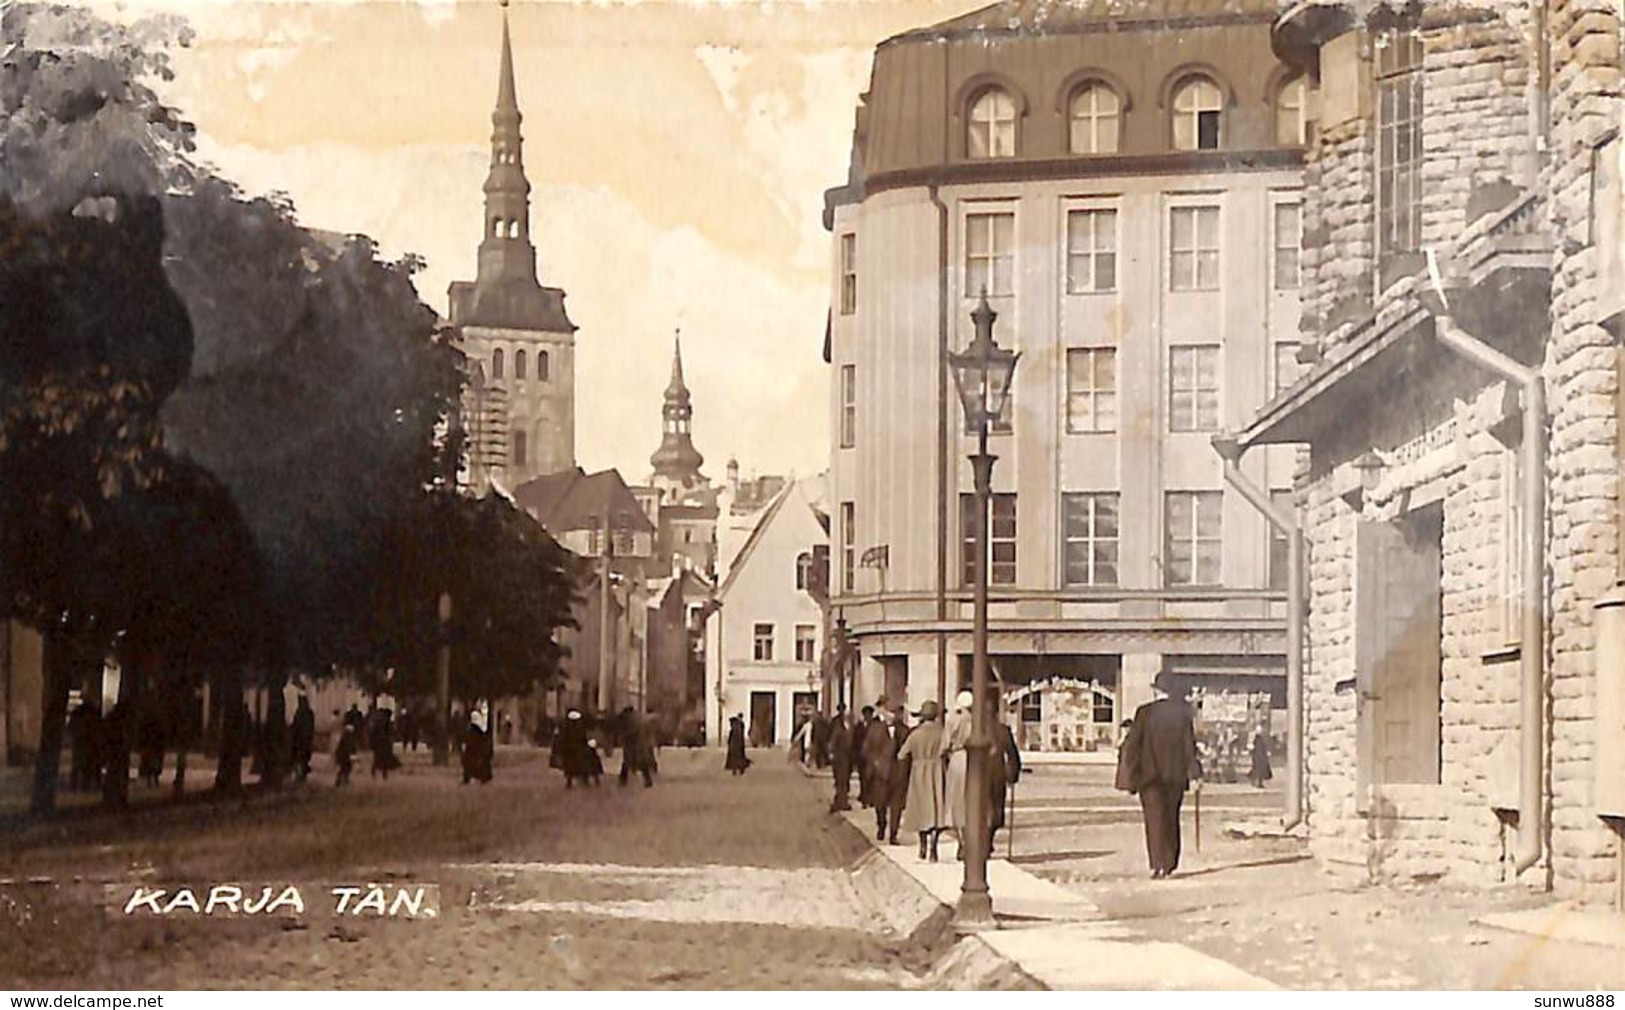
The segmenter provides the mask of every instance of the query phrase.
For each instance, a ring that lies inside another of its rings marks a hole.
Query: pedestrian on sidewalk
[[[864,706],[851,732],[851,749],[853,769],[859,783],[858,798],[860,805],[866,808],[873,806],[873,800],[870,789],[870,781],[867,771],[867,761],[864,740],[875,719],[875,710],[873,706]]]
[[[371,771],[372,777],[382,776],[386,781],[390,772],[398,766],[399,762],[393,751],[393,739],[394,729],[392,713],[388,708],[378,709],[372,722],[371,731],[371,748],[373,756]]]
[[[889,844],[896,845],[903,812],[906,807],[909,788],[909,767],[900,755],[911,730],[908,725],[906,707],[900,704],[894,709],[889,736],[892,753],[889,778],[885,788],[884,811],[884,823],[886,827],[886,839]]]
[[[850,810],[850,793],[854,759],[852,730],[845,706],[841,704],[838,708],[830,730],[830,758],[833,770],[834,792],[829,810],[833,813]]]
[[[354,757],[359,741],[359,732],[350,721],[346,720],[341,728],[340,737],[334,755],[337,772],[335,787],[342,787],[349,784],[353,768]]]
[[[1018,783],[1023,769],[1021,754],[1012,731],[1001,717],[999,697],[990,693],[988,700],[990,709],[989,724],[992,729],[992,745],[987,766],[989,806],[989,828],[986,851],[990,859],[995,849],[996,834],[1006,825],[1007,793]]]
[[[863,789],[875,814],[877,840],[883,841],[887,838],[890,781],[896,756],[896,749],[886,713],[870,710],[871,720],[864,733],[861,756],[863,760]]]
[[[736,713],[730,717],[725,769],[736,776],[742,776],[751,764],[746,752],[746,731],[742,715]]]
[[[1267,735],[1261,731],[1254,736],[1251,748],[1251,765],[1249,773],[1249,779],[1255,788],[1262,789],[1266,781],[1272,778],[1269,743]]]
[[[917,834],[919,841],[919,859],[938,860],[938,835],[948,823],[945,792],[944,769],[943,728],[935,721],[941,713],[938,704],[928,699],[917,714],[920,723],[908,733],[898,756],[908,768],[908,788],[901,826],[902,831]]]
[[[943,747],[947,760],[946,791],[949,821],[956,837],[956,858],[963,861],[969,821],[967,803],[968,746],[972,738],[974,694],[965,689],[956,696],[954,711],[945,719]]]
[[[567,789],[573,788],[578,780],[584,785],[593,783],[594,756],[581,712],[574,708],[567,710],[565,719],[553,741],[553,749],[550,764],[564,773]]]
[[[473,709],[462,735],[464,743],[460,754],[461,784],[477,781],[483,785],[489,783],[494,776],[494,741],[487,731],[482,714],[478,709]]]
[[[828,754],[829,738],[831,727],[831,720],[820,710],[814,715],[811,741],[814,768],[821,770],[829,765]]]
[[[1201,778],[1201,767],[1197,757],[1193,711],[1178,692],[1172,675],[1164,670],[1153,682],[1156,699],[1138,708],[1119,756],[1115,786],[1140,797],[1152,879],[1167,879],[1178,867],[1180,855],[1180,809],[1191,780]]]
[[[791,759],[801,765],[803,769],[810,769],[812,765],[812,738],[814,726],[814,719],[810,717],[803,721],[795,733],[790,750]]]

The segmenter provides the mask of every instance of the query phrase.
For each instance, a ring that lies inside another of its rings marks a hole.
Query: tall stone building
[[[1316,854],[1388,878],[1429,874],[1466,884],[1517,883],[1602,901],[1618,887],[1625,776],[1625,690],[1621,681],[1620,631],[1619,412],[1620,208],[1620,24],[1617,4],[1601,1],[1372,3],[1283,3],[1273,31],[1274,50],[1309,76],[1311,137],[1305,177],[1304,338],[1308,371],[1242,426],[1240,450],[1307,444],[1295,497],[1310,544],[1305,816]]]
[[[453,283],[449,288],[450,319],[473,371],[463,406],[472,440],[469,450],[476,485],[496,476],[513,488],[536,476],[569,470],[575,467],[575,327],[566,314],[563,290],[542,286],[537,279],[536,249],[531,240],[529,196],[531,187],[524,170],[522,135],[507,14],[504,8],[497,101],[492,117],[491,162],[483,189],[485,206],[475,281]]]
[[[1210,436],[1247,418],[1297,371],[1304,78],[1270,52],[1274,0],[1010,0],[882,42],[857,116],[850,180],[828,194],[825,224],[833,233],[830,341],[833,606],[846,619],[862,657],[856,693],[862,703],[883,694],[917,703],[968,678],[971,645],[972,479],[961,409],[945,367],[945,353],[969,342],[977,296],[985,287],[1000,344],[1021,351],[1008,427],[996,431],[990,553],[992,668],[1008,684],[1086,685],[1099,698],[1081,746],[1095,746],[1150,693],[1151,680],[1163,669],[1205,688],[1284,701],[1285,544],[1225,481]],[[1293,452],[1286,449],[1249,458],[1248,476],[1279,495],[1291,489]]]

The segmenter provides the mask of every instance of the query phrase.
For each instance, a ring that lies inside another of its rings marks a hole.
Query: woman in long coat
[[[751,763],[746,753],[746,733],[742,716],[735,714],[730,720],[725,769],[734,775],[743,775]]]
[[[917,834],[919,839],[919,858],[937,861],[938,832],[949,823],[944,784],[943,755],[943,728],[935,722],[940,710],[936,702],[926,701],[918,714],[921,723],[910,731],[896,757],[909,768],[908,793],[901,820],[901,830]]]
[[[945,719],[943,749],[948,758],[947,779],[946,783],[949,821],[958,842],[959,858],[963,858],[968,825],[967,798],[968,745],[971,739],[973,722],[971,713],[974,697],[970,691],[961,691],[955,699],[956,709]]]

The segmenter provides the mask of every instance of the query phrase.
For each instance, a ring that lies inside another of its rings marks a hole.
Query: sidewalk
[[[989,887],[998,928],[969,935],[961,944],[977,945],[1047,989],[1257,990],[1275,988],[1268,982],[1182,944],[1152,940],[1109,918],[1089,899],[1038,877],[1000,858],[988,865]],[[881,845],[873,837],[873,814],[857,809],[844,815],[883,857],[943,905],[951,907],[957,902],[964,864],[952,859],[950,842],[941,846],[948,862],[931,863],[919,859],[914,847]],[[976,961],[975,955],[959,955],[958,961]]]

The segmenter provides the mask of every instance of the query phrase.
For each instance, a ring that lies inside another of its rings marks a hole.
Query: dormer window
[[[1224,94],[1212,79],[1204,75],[1193,75],[1184,79],[1175,89],[1173,103],[1173,143],[1176,150],[1217,150],[1221,144],[1221,124]]]
[[[981,91],[971,104],[967,138],[967,154],[974,159],[1007,158],[1016,155],[1016,103],[1008,92],[1001,88],[995,87]]]
[[[1116,153],[1119,148],[1121,103],[1117,94],[1101,81],[1086,82],[1075,92],[1070,103],[1070,149],[1073,154],[1087,155]]]
[[[1307,143],[1306,84],[1304,75],[1300,74],[1286,81],[1277,92],[1275,104],[1276,143],[1283,146],[1303,146]]]

